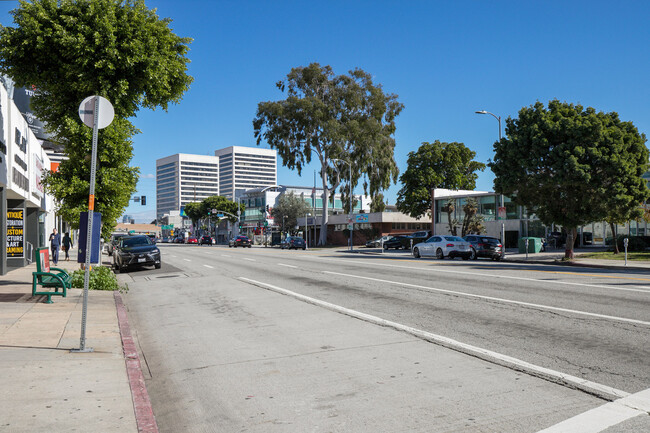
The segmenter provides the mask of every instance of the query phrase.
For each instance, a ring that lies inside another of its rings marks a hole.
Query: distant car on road
[[[147,235],[135,235],[131,236],[122,237],[117,244],[113,256],[113,268],[122,273],[127,271],[130,266],[153,266],[157,269],[161,268],[161,256],[160,251]]]
[[[500,260],[503,256],[504,251],[503,250],[502,244],[499,239],[493,237],[477,235],[468,235],[462,238],[470,243],[471,253],[470,259],[476,259],[479,257],[487,257],[493,260]]]
[[[409,247],[404,244],[404,241],[408,239],[407,236],[397,235],[398,236],[393,236],[388,239],[388,240],[384,242],[383,246],[384,250],[387,250],[392,248],[397,250],[403,248],[408,249]]]
[[[299,249],[306,250],[306,244],[303,238],[294,236],[291,236],[286,238],[282,241],[280,245],[281,249]]]
[[[207,244],[211,246],[213,244],[213,240],[211,236],[207,235],[203,235],[200,240],[199,243],[201,245]]]
[[[382,243],[386,241],[392,237],[390,235],[386,235],[377,239],[371,240],[366,243],[366,247],[369,248],[376,248],[381,247]]]
[[[198,239],[196,237],[192,236],[188,237],[188,238],[186,243],[191,244],[198,244]]]
[[[174,243],[179,243],[184,244],[185,242],[185,238],[181,236],[174,238]]]
[[[431,256],[435,257],[439,259],[460,257],[464,260],[470,259],[471,251],[470,243],[464,240],[462,237],[448,235],[446,236],[432,236],[424,242],[419,243],[413,247],[413,256],[416,258]]]
[[[238,246],[251,248],[252,246],[252,242],[247,236],[241,235],[234,238],[229,241],[229,247],[234,247],[236,248]]]

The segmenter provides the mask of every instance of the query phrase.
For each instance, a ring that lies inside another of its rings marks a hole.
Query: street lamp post
[[[308,219],[307,221],[308,216],[311,216],[311,213],[306,213],[305,216],[305,245],[307,250],[308,248]]]
[[[498,132],[499,140],[500,142],[502,137],[501,132],[501,117],[494,114],[485,110],[475,111],[476,114],[488,114],[494,117],[498,122]],[[505,225],[503,220],[502,223],[501,229],[502,251],[502,255],[505,255]],[[505,209],[504,196],[502,193],[500,197],[501,206],[500,207]],[[507,212],[506,215],[507,218]]]
[[[349,168],[349,175],[350,189],[349,193],[350,197],[349,213],[350,235],[349,243],[350,245],[350,251],[353,251],[353,233],[354,223],[352,220],[352,215],[353,211],[352,206],[353,201],[352,200],[353,195],[352,190],[352,182],[351,167],[351,163],[345,160],[333,158],[332,161],[339,161],[348,164]]]

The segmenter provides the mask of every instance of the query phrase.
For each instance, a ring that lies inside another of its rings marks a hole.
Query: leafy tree
[[[453,236],[457,236],[457,227],[459,223],[457,219],[452,217],[456,207],[456,199],[452,198],[446,199],[446,201],[442,211],[447,214],[448,224],[448,230]]]
[[[279,197],[278,202],[271,212],[272,215],[277,224],[282,224],[283,230],[284,232],[286,227],[292,228],[298,225],[299,218],[303,217],[312,210],[306,202],[292,191]],[[286,231],[291,232],[295,231],[290,229]]]
[[[382,212],[385,210],[386,206],[384,199],[384,195],[381,193],[376,193],[372,198],[370,208],[370,212]]]
[[[397,179],[398,169],[393,155],[394,149],[395,118],[403,108],[396,95],[384,93],[381,85],[374,85],[371,75],[357,68],[346,75],[335,75],[331,67],[313,63],[306,67],[293,68],[285,80],[277,83],[278,90],[287,93],[287,99],[260,103],[253,124],[258,145],[264,140],[280,154],[284,165],[301,173],[302,168],[311,161],[314,153],[321,167],[320,174],[324,193],[320,245],[325,244],[327,235],[327,205],[330,196],[342,182],[343,201],[347,203],[350,190],[365,175],[363,186],[365,193],[373,196],[378,192],[387,188]],[[352,164],[352,182],[348,181],[349,170],[340,167],[334,159],[342,159]]]
[[[478,206],[478,202],[475,198],[471,197],[466,199],[463,209],[464,215],[461,236],[465,236],[469,234],[480,234],[484,229],[483,223],[484,219],[482,215],[478,214],[479,207]]]
[[[462,143],[456,142],[446,143],[437,140],[433,143],[423,142],[417,151],[408,153],[407,170],[400,176],[400,181],[403,185],[398,193],[397,206],[398,210],[415,218],[421,217],[432,209],[432,198],[431,191],[435,188],[443,188],[455,190],[464,189],[470,190],[475,188],[476,180],[479,175],[475,172],[485,170],[485,164],[474,160],[476,153],[468,148]]]
[[[212,209],[228,213],[224,215],[223,219],[227,220],[233,223],[237,222],[237,210],[238,204],[230,200],[223,196],[209,196],[201,202],[201,211],[204,217],[209,218],[211,222],[219,223],[221,219],[214,214],[212,214]],[[243,204],[238,206],[240,206],[240,212],[243,213],[245,207]]]
[[[113,124],[101,132],[98,144],[101,181],[111,184],[105,188],[99,182],[96,209],[104,214],[103,235],[110,234],[115,224],[113,216],[121,214],[135,188],[138,170],[129,166],[132,155],[131,136],[137,132],[127,119],[134,116],[140,107],[167,109],[169,102],[178,103],[193,79],[186,74],[188,60],[185,56],[191,39],[176,36],[169,27],[171,19],[159,19],[154,10],[148,10],[143,0],[34,0],[21,2],[12,13],[16,27],[0,27],[0,71],[12,77],[18,86],[35,86],[37,90],[31,102],[35,114],[45,122],[55,141],[65,145],[65,152],[71,159],[60,164],[60,173],[47,176],[46,186],[60,204],[58,212],[74,225],[78,220],[77,209],[87,210],[89,169],[87,158],[92,131],[81,124],[77,112],[79,104],[88,96],[95,94],[105,97],[113,104],[116,117]],[[111,181],[123,175],[122,188],[115,188]]]
[[[611,220],[613,216],[627,219],[648,197],[648,190],[642,176],[648,165],[648,151],[645,145],[646,139],[631,122],[621,122],[616,112],[608,113],[598,112],[593,108],[552,100],[547,108],[540,102],[520,110],[518,119],[508,118],[506,122],[506,137],[495,143],[495,159],[489,165],[496,176],[495,191],[511,196],[515,203],[534,209],[537,216],[546,226],[554,223],[567,228],[568,236],[565,257],[569,259],[573,258],[573,246],[578,226],[596,221]]]

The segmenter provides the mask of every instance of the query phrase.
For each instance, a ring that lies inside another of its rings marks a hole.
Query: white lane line
[[[639,320],[599,314],[582,311],[531,303],[475,294],[435,288],[425,286],[394,281],[361,276],[328,271],[322,271],[323,273],[378,282],[414,288],[460,296],[464,296],[493,301],[530,307],[555,311],[559,311],[574,314],[600,318],[622,322],[650,326],[650,322],[643,321]]]
[[[612,290],[626,291],[646,293],[650,293],[650,291],[646,289],[646,290],[630,288],[582,283],[532,278],[509,276],[498,274],[478,273],[454,270],[434,269],[418,267],[389,264],[382,263],[380,266],[422,271],[446,273],[457,274],[462,275],[481,276],[493,278],[509,279],[514,280],[529,281],[541,283],[564,285],[570,285],[588,287],[602,288]],[[373,264],[366,261],[360,261],[330,258],[321,258],[325,260],[358,264],[373,265]]]
[[[381,318],[310,297],[272,285],[243,277],[238,277],[239,280],[315,305],[365,321],[379,325],[392,328],[445,347],[483,359],[493,363],[513,369],[560,384],[569,384],[574,387],[610,400],[629,396],[627,392],[543,367],[535,365],[519,359],[478,347],[467,344],[442,336]]]
[[[257,261],[255,259],[247,258],[242,258],[245,260],[255,262]]]
[[[228,257],[228,258],[232,256],[224,254],[223,254],[220,255],[223,257]]]
[[[297,268],[295,269],[299,268],[297,266],[280,263],[277,263],[278,266],[282,266],[290,268]]]
[[[189,259],[183,259],[184,261],[191,262],[191,260]]]
[[[211,269],[215,269],[213,268],[215,267],[205,264],[203,266]]]
[[[601,432],[615,425],[640,415],[647,415],[650,410],[650,388],[638,393],[616,400],[575,416],[543,430],[537,433],[596,433]]]
[[[175,258],[178,256],[172,255],[168,255],[171,257]]]

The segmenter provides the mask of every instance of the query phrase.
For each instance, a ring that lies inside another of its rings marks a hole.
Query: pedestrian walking
[[[63,250],[65,253],[65,260],[69,262],[69,250],[72,246],[72,242],[68,232],[66,232],[62,240]]]
[[[58,263],[59,250],[61,246],[61,237],[56,228],[54,228],[49,238],[50,244],[51,242],[52,261],[56,266]]]

